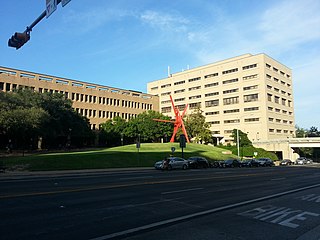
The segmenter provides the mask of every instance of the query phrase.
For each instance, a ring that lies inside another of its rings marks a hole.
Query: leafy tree
[[[313,126],[307,131],[307,136],[310,137],[319,137],[320,135],[320,131],[318,131],[318,128]]]
[[[192,114],[187,115],[185,123],[186,129],[188,133],[190,139],[192,138],[196,139],[194,141],[198,143],[203,141],[206,142],[211,142],[212,140],[212,135],[210,129],[210,124],[205,121],[205,116],[202,115],[202,111],[198,108],[191,113]]]
[[[304,138],[307,134],[307,130],[304,129],[299,127],[299,126],[296,125],[296,137],[299,138]]]
[[[239,137],[239,142],[239,146],[245,147],[246,146],[252,146],[252,142],[249,139],[246,133],[245,133],[240,130],[238,130],[238,134],[240,135],[238,137],[237,135],[237,129],[233,129],[231,137],[233,137],[233,140],[236,145],[237,143],[237,136],[238,138]]]

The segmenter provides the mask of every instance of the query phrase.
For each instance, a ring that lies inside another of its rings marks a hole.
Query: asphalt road
[[[93,239],[97,240],[110,239],[254,239],[292,239],[307,240],[320,239],[320,166],[302,167],[287,167],[224,169],[212,169],[161,171],[151,169],[129,170],[74,172],[11,175],[0,174],[0,223],[1,239]]]

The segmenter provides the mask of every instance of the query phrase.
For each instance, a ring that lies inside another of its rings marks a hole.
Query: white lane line
[[[285,180],[287,178],[281,177],[283,178],[276,178],[270,180],[272,181]]]
[[[163,195],[168,194],[178,193],[190,191],[202,190],[204,188],[193,188],[191,189],[178,190],[176,191],[164,192],[160,193]]]
[[[154,176],[140,176],[138,177],[132,177],[120,178],[120,180],[130,180],[139,179],[150,178],[154,178]]]
[[[92,240],[103,240],[110,239],[127,235],[154,228],[168,224],[173,224],[177,222],[189,219],[196,217],[198,217],[217,212],[230,209],[235,207],[239,207],[244,205],[266,200],[277,197],[309,189],[313,188],[320,187],[320,184],[316,184],[309,186],[300,188],[287,191],[258,198],[241,202],[220,207],[212,209],[183,216],[170,219],[157,222],[138,227],[106,235],[91,239]]]

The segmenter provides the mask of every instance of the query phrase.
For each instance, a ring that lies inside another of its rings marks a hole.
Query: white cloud
[[[176,14],[170,14],[164,13],[148,10],[141,14],[140,19],[141,17],[142,23],[143,22],[150,25],[155,28],[163,31],[182,32],[186,31],[187,30],[187,26],[185,26],[189,23],[188,19],[182,17]]]
[[[307,0],[303,1],[297,0],[288,0],[281,2],[270,8],[265,11],[262,17],[259,27],[263,35],[264,44],[269,45],[280,45],[286,49],[295,47],[300,44],[310,41],[319,40],[320,38],[320,17],[319,13],[320,7],[320,2],[316,0]]]

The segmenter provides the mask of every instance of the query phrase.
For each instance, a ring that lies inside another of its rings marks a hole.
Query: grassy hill
[[[135,167],[152,167],[156,161],[161,160],[166,156],[171,155],[171,148],[175,147],[176,150],[173,156],[177,156],[181,157],[181,149],[178,143],[142,143],[139,152],[135,144],[111,148],[88,151],[38,154],[21,157],[11,157],[0,159],[7,168],[15,169],[18,168],[31,171],[46,170],[58,170],[95,169],[112,168]],[[184,150],[184,158],[187,158],[191,156],[203,156],[210,160],[223,160],[232,157],[236,157],[235,155],[227,154],[225,149],[215,147],[206,145],[194,144],[187,144],[187,146]]]

